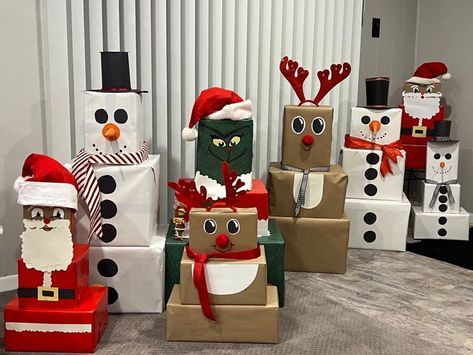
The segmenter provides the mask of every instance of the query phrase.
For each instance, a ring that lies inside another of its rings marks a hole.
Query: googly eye
[[[293,118],[291,125],[292,129],[294,133],[299,134],[303,132],[305,128],[305,123],[306,125],[304,118],[300,116],[297,116]]]
[[[61,208],[55,208],[53,211],[53,215],[52,217],[54,218],[63,219],[65,214],[64,210]]]
[[[439,153],[435,153],[437,154],[434,154],[434,159],[438,160],[439,158],[440,160],[441,155]]]
[[[380,121],[382,121],[380,122],[384,125],[386,125],[390,123],[390,118],[387,116],[383,116]]]
[[[216,232],[217,228],[217,224],[215,220],[209,218],[205,220],[203,225],[204,231],[208,234],[213,234]]]
[[[320,135],[324,132],[326,125],[325,120],[321,117],[315,117],[312,122],[312,130],[316,135]]]
[[[32,219],[37,219],[42,218],[44,217],[44,213],[42,209],[38,207],[36,207],[32,209],[31,214]]]
[[[446,159],[449,160],[453,157],[452,156],[450,153],[447,153],[445,156]]]
[[[239,221],[235,219],[232,219],[227,222],[227,229],[230,234],[234,235],[240,232],[240,225]]]
[[[365,116],[362,117],[361,120],[362,123],[365,124],[365,125],[370,123],[370,117],[365,115]]]

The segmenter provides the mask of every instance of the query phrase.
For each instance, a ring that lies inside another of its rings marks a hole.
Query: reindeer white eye
[[[314,134],[319,135],[323,133],[325,129],[326,126],[325,121],[322,117],[315,117],[312,122],[312,132],[313,130]]]
[[[233,235],[238,233],[240,230],[240,226],[239,221],[235,219],[232,219],[227,222],[227,229],[229,233]]]
[[[42,218],[44,217],[44,213],[42,209],[38,207],[34,207],[31,212],[31,216],[33,219],[38,218]]]
[[[299,134],[303,132],[305,128],[305,123],[306,125],[304,118],[300,116],[297,116],[293,118],[291,125],[292,129],[294,133]]]
[[[204,231],[208,234],[213,234],[215,233],[217,229],[217,225],[216,221],[210,218],[205,220],[203,225]]]
[[[56,208],[53,210],[53,214],[52,217],[55,218],[62,219],[64,218],[64,214],[65,214],[63,209],[61,208]]]

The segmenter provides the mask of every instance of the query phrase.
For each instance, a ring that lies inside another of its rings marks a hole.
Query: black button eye
[[[361,122],[364,124],[369,124],[370,120],[370,117],[365,115],[365,117],[364,115],[361,119]]]
[[[436,160],[440,159],[441,155],[438,153],[437,152],[434,156],[434,157]]]
[[[390,123],[390,118],[387,116],[383,116],[380,121],[382,121],[380,122],[384,125],[386,125]]]
[[[450,153],[447,153],[445,156],[446,159],[449,160],[453,157],[452,156]]]
[[[125,123],[128,119],[128,117],[127,112],[123,109],[117,109],[114,114],[114,118],[117,123],[121,124]]]
[[[294,133],[299,134],[304,131],[305,127],[305,120],[301,116],[297,116],[293,118],[291,125],[292,125],[292,129]]]
[[[205,219],[203,227],[204,227],[204,231],[208,234],[214,234],[216,231],[217,227],[217,223],[212,219]]]
[[[95,119],[97,123],[103,124],[107,122],[108,120],[108,116],[107,112],[103,109],[99,109],[95,111]]]
[[[233,235],[238,233],[240,230],[240,225],[237,219],[232,219],[227,222],[227,229],[229,233]]]
[[[322,117],[317,117],[313,119],[312,124],[312,131],[315,133],[313,134],[319,135],[323,133],[325,129],[326,126],[325,121]]]

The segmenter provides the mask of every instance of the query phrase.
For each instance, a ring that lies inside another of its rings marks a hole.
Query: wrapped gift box
[[[402,110],[398,108],[382,109],[374,109],[362,107],[353,107],[351,113],[350,136],[370,141],[379,144],[389,144],[400,139],[400,135]],[[369,126],[376,120],[379,124],[380,128],[374,135]]]
[[[298,168],[307,169],[318,167],[329,167],[330,163],[332,132],[333,112],[333,107],[327,106],[309,106],[287,105],[284,107],[283,120],[282,153],[282,164]],[[309,146],[305,145],[302,141],[305,136],[310,137],[313,143]]]
[[[163,311],[165,257],[164,250],[165,239],[154,235],[150,246],[146,247],[90,247],[90,282],[108,286],[108,304],[110,313],[159,313]]]
[[[107,302],[107,289],[103,287],[89,287],[86,291],[82,300],[77,306],[68,308],[51,308],[21,307],[19,301],[16,297],[4,307],[5,336],[5,351],[64,352],[80,352],[93,353],[108,323]]]
[[[343,148],[343,168],[348,175],[349,179],[346,196],[348,198],[361,198],[383,200],[395,200],[399,201],[402,199],[404,176],[404,166],[406,151],[401,151],[404,157],[398,157],[398,163],[396,164],[390,161],[393,174],[387,174],[383,177],[380,172],[380,167],[382,155],[382,151],[376,150],[355,149]]]
[[[286,244],[285,257],[285,271],[291,271],[310,272],[333,273],[345,273],[346,269],[349,229],[350,221],[345,217],[338,219],[306,218],[280,217],[271,217],[276,221],[284,239]]]
[[[94,169],[102,196],[101,208],[102,208],[103,235],[101,239],[95,238],[91,239],[91,245],[116,246],[149,246],[152,237],[157,230],[158,208],[159,176],[159,165],[160,159],[159,155],[150,155],[148,160],[138,165],[95,165]],[[78,240],[83,241],[87,240],[90,223],[84,204],[80,203],[78,212],[77,235]]]
[[[212,306],[218,322],[210,321],[203,316],[200,305],[183,305],[181,301],[181,290],[179,285],[175,285],[167,305],[166,330],[166,340],[171,341],[191,341],[224,342],[265,343],[279,343],[279,310],[277,288],[272,286],[267,286],[267,298],[266,305],[220,305]]]
[[[439,189],[438,195],[432,208],[429,205],[432,198],[437,185],[423,181],[422,183],[423,189],[422,212],[435,212],[456,213],[460,213],[460,195],[461,185],[457,183],[449,185],[455,202],[449,201],[448,190],[446,186],[441,186]]]
[[[403,145],[403,147],[406,152],[405,169],[415,169],[424,170],[426,166],[426,153],[427,149],[426,144],[414,144],[406,143],[406,141],[410,141],[411,136],[401,136],[401,142]]]
[[[307,186],[305,194],[305,202],[300,210],[299,217],[322,218],[341,218],[343,214],[348,177],[339,165],[331,165],[329,172],[315,172],[309,173]],[[276,163],[271,163],[269,167],[268,180],[270,216],[293,217],[299,191],[302,181],[303,173],[284,170],[280,169],[280,164]]]
[[[267,270],[266,259],[264,251],[264,246],[260,246],[261,254],[259,258],[246,260],[216,259],[209,260],[205,264],[205,273],[209,295],[210,303],[214,305],[220,304],[235,305],[265,305],[267,300],[266,290],[267,282]],[[200,304],[199,297],[193,279],[194,261],[189,258],[184,251],[181,261],[180,268],[180,291],[182,304]]]
[[[425,176],[426,180],[431,180],[436,182],[440,182],[458,180],[459,147],[459,141],[447,142],[434,142],[432,141],[427,143],[426,175]],[[446,165],[442,167],[442,163]]]
[[[89,249],[88,245],[82,244],[74,244],[73,248],[73,258],[71,263],[65,271],[55,271],[51,272],[51,287],[43,287],[44,277],[44,273],[34,269],[28,269],[22,258],[18,259],[18,302],[21,307],[33,307],[62,308],[73,307],[78,304],[87,287],[89,279]]]
[[[285,244],[280,232],[274,220],[269,220],[269,226],[270,236],[258,236],[258,243],[264,246],[267,265],[267,282],[272,285],[277,286],[280,307],[284,306],[285,287],[284,272],[284,264]],[[185,246],[189,240],[178,240],[174,239],[174,227],[172,223],[167,232],[165,252],[166,261],[165,294],[167,303],[170,296],[173,286],[180,283],[180,264]]]
[[[345,205],[345,211],[347,216],[350,220],[350,229],[349,248],[357,248],[387,250],[402,251],[406,251],[406,241],[409,218],[409,214],[411,205],[404,193],[402,201],[391,201],[359,199],[347,199]]]
[[[86,152],[93,154],[102,154],[138,152],[144,140],[144,127],[143,116],[142,95],[135,92],[112,92],[86,91],[84,94],[84,118],[85,148]],[[105,137],[105,133],[109,129],[117,132],[118,137],[114,140],[110,140]]]
[[[436,212],[430,213],[422,212],[420,207],[416,206],[412,208],[413,234],[414,239],[434,239],[457,240],[469,241],[469,213],[462,208],[460,208],[460,213],[446,213]]]

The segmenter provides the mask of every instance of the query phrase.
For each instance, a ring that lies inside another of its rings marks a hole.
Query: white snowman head
[[[458,173],[459,147],[459,142],[451,141],[446,142],[428,142],[427,147],[426,179],[435,181],[436,182],[444,182],[458,179]]]
[[[384,109],[371,109],[363,107],[352,107],[350,135],[368,141],[379,144],[389,144],[400,139],[401,119],[402,110],[398,108]]]

